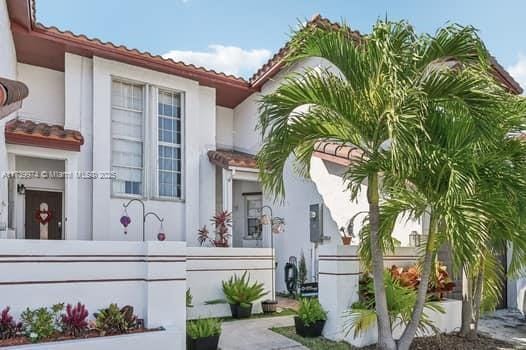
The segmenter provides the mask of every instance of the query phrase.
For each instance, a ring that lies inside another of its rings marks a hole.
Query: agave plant
[[[375,310],[374,289],[374,283],[372,278],[367,273],[362,279],[360,286],[361,300],[351,306],[351,308],[344,313],[344,329],[346,336],[354,331],[353,336],[356,337],[376,325],[377,319],[377,315]],[[413,308],[417,295],[415,288],[401,285],[401,280],[393,276],[390,270],[385,272],[384,277],[384,282],[389,316],[392,328],[399,326],[407,325],[411,319]],[[424,310],[418,326],[417,333],[435,332],[439,330],[433,324],[426,312],[429,311],[444,313],[445,311],[439,303],[427,300]]]
[[[240,305],[244,307],[249,307],[252,303],[261,298],[269,292],[264,292],[264,284],[258,282],[250,283],[250,276],[246,270],[240,277],[237,275],[232,276],[229,280],[222,282],[222,288],[228,303],[234,305]]]
[[[200,319],[189,321],[187,323],[186,331],[188,336],[193,339],[199,339],[217,335],[221,334],[221,321],[216,318],[211,318],[207,319]]]

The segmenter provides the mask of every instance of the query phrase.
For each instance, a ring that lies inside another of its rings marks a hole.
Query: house
[[[160,57],[149,53],[42,25],[36,21],[35,0],[0,0],[0,75],[23,82],[30,91],[21,108],[2,121],[4,132],[0,133],[0,169],[5,171],[0,180],[0,226],[7,236],[20,239],[44,239],[121,241],[154,240],[162,230],[168,240],[185,241],[189,247],[198,245],[197,230],[204,225],[210,225],[210,217],[220,209],[233,213],[231,245],[235,247],[270,247],[270,228],[261,225],[260,218],[271,206],[273,216],[285,219],[285,231],[273,236],[277,265],[277,290],[285,290],[283,267],[291,256],[298,257],[303,251],[309,263],[310,279],[316,279],[316,249],[321,244],[340,244],[340,229],[346,230],[352,216],[366,210],[365,190],[356,203],[351,203],[341,175],[354,156],[352,147],[327,143],[317,143],[311,166],[312,180],[299,178],[289,165],[286,170],[286,201],[278,206],[262,191],[254,156],[260,147],[261,139],[256,129],[259,96],[274,90],[287,72],[325,64],[318,60],[307,60],[293,67],[283,67],[283,58],[288,49],[287,44],[248,80]],[[393,234],[404,245],[409,245],[409,232],[426,233],[426,222],[400,219]],[[496,61],[495,74],[506,89],[520,94],[520,87]],[[149,216],[142,231],[141,206],[135,201],[124,207],[132,198],[144,201],[146,209],[165,219],[161,224]],[[132,219],[126,230],[119,220],[124,214]],[[330,23],[316,15],[310,24]],[[356,232],[361,228],[359,217],[354,223]],[[44,231],[41,226],[43,220],[48,223]]]

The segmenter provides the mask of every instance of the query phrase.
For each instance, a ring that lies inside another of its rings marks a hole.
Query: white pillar
[[[64,233],[63,234],[64,239],[69,240],[73,240],[78,239],[79,230],[78,223],[78,213],[79,201],[83,200],[79,197],[77,172],[78,170],[78,155],[75,154],[68,157],[65,162],[65,172],[70,175],[65,177],[65,187],[64,214],[65,222],[63,222]]]
[[[318,250],[319,268],[319,300],[324,309],[328,312],[328,318],[323,331],[323,335],[327,338],[332,340],[339,341],[344,338],[343,326],[344,320],[342,317],[343,313],[355,302],[359,299],[358,289],[359,290],[360,261],[357,252],[357,246],[321,245]]]
[[[222,172],[222,208],[232,214],[233,208],[233,175],[231,170],[223,169]],[[233,238],[232,235],[229,239],[229,246],[232,247]],[[230,233],[233,234],[234,230],[233,221],[230,229]]]
[[[186,244],[183,242],[162,242],[150,241],[144,243],[146,260],[145,285],[146,291],[145,295],[146,299],[146,304],[145,325],[149,328],[164,327],[168,329],[177,331],[181,335],[181,339],[185,340],[186,314]],[[186,348],[185,343],[174,345],[174,349],[182,349]],[[171,263],[162,262],[162,260],[167,260]]]

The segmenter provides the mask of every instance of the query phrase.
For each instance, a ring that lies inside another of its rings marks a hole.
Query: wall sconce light
[[[25,185],[23,184],[17,184],[17,193],[21,195],[24,195],[26,190]]]
[[[409,245],[412,247],[419,247],[421,243],[421,236],[417,231],[413,230],[409,235]]]

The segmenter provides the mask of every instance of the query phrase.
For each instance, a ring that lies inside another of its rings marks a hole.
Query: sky
[[[524,21],[526,10],[526,0],[360,0],[129,0],[36,0],[37,20],[46,25],[52,26],[134,48],[248,78],[287,41],[292,31],[301,23],[318,13],[334,21],[344,20],[350,27],[367,34],[378,19],[407,20],[420,32],[434,33],[439,27],[452,22],[476,27],[489,50],[522,86],[526,88],[526,27]]]

